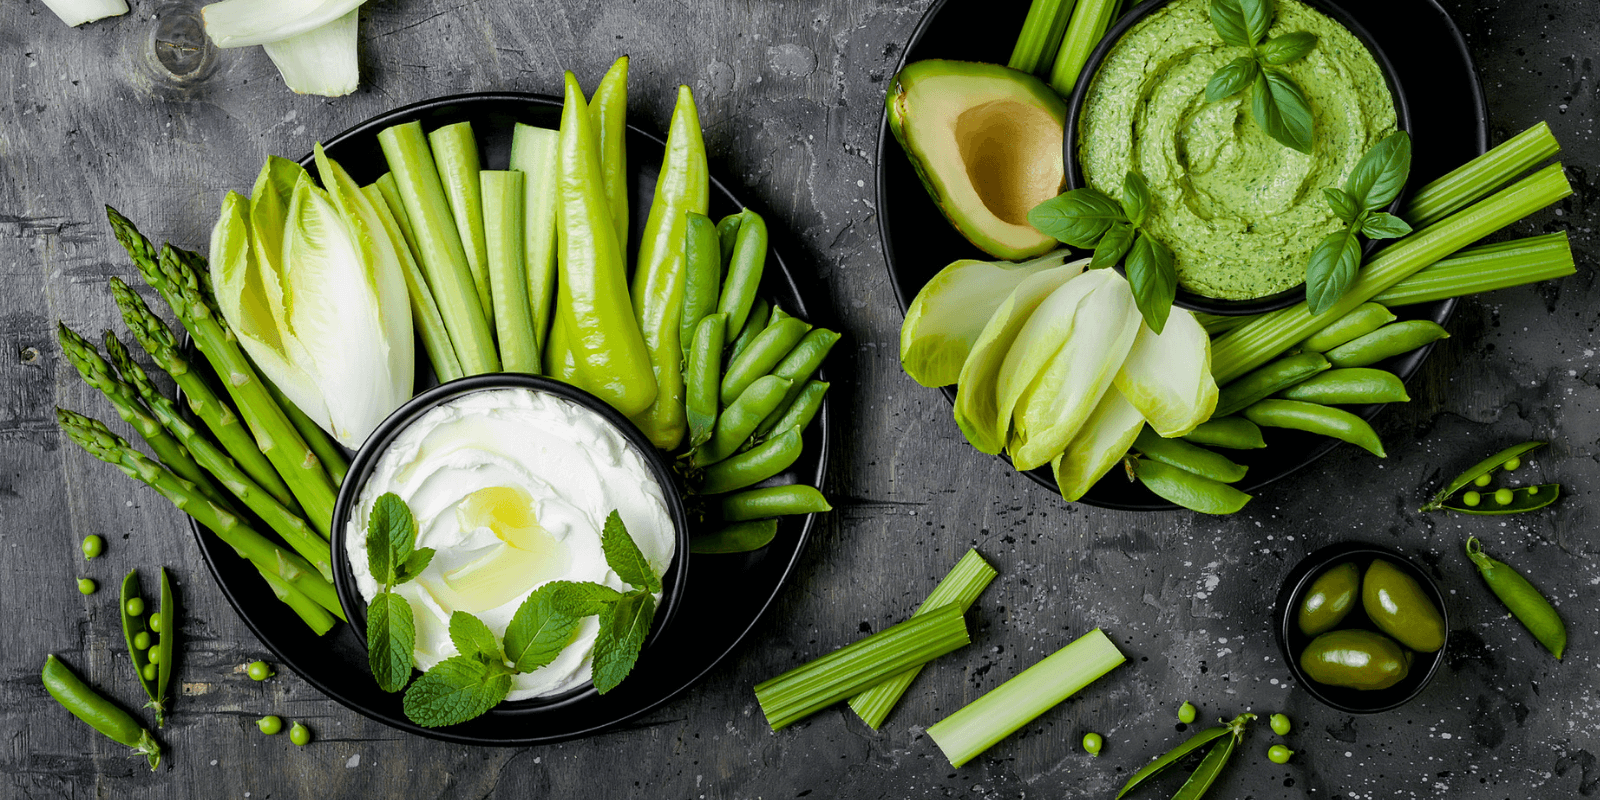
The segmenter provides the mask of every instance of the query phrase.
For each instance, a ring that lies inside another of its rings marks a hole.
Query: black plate
[[[575,738],[613,727],[661,705],[699,680],[737,647],[770,605],[796,563],[814,523],[814,516],[783,518],[776,539],[763,550],[748,554],[694,557],[694,577],[684,589],[669,647],[653,647],[643,655],[632,676],[614,691],[536,713],[517,714],[512,721],[438,729],[422,729],[404,718],[394,696],[379,691],[367,667],[365,647],[349,625],[341,625],[319,638],[273,600],[261,577],[230,549],[192,524],[203,556],[226,597],[249,628],[282,664],[330,697],[357,712],[401,730],[457,743],[506,746],[526,746]],[[557,128],[561,99],[525,93],[485,93],[439,98],[398,109],[368,120],[325,142],[326,151],[364,185],[388,170],[376,141],[378,131],[395,124],[419,120],[427,130],[465,120],[472,120],[485,166],[504,169],[509,157],[510,133],[515,122]],[[654,134],[629,126],[627,141],[635,244],[645,221],[665,144]],[[795,480],[820,486],[826,468],[830,423],[828,403],[824,403],[818,422],[805,433],[805,455],[777,481]],[[761,292],[801,316],[812,318],[792,272],[776,252],[769,252]],[[709,209],[716,218],[752,204],[744,203],[713,175]]]
[[[1422,185],[1486,151],[1488,132],[1482,89],[1460,31],[1435,0],[1345,0],[1340,4],[1383,45],[1409,95],[1414,143],[1412,185]],[[877,198],[880,231],[895,297],[903,312],[924,284],[949,262],[964,258],[991,259],[960,236],[946,221],[924,191],[906,155],[890,133],[885,116],[878,139]],[[980,0],[936,0],[914,32],[898,66],[929,57],[1006,63],[1027,11],[1027,3],[997,4]],[[1227,453],[1251,470],[1238,487],[1250,493],[1313,462],[1339,444],[1336,440],[1283,429],[1267,429],[1268,449]],[[1092,505],[1123,510],[1166,510],[1178,507],[1113,474],[1095,485],[1080,501]],[[1444,324],[1457,303],[1452,299],[1394,310],[1402,318],[1430,319]],[[1409,380],[1432,349],[1430,345],[1380,365]],[[1029,478],[1053,491],[1056,485],[1047,467],[1025,473]],[[1383,406],[1349,408],[1367,420],[1375,416]],[[954,386],[941,390],[953,401]]]

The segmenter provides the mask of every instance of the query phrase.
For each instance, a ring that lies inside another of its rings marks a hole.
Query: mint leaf
[[[663,591],[660,579],[629,534],[617,511],[613,510],[607,517],[602,534],[602,548],[608,565],[628,585],[648,590],[653,593]]]
[[[1262,61],[1267,65],[1282,66],[1304,58],[1313,49],[1317,42],[1317,37],[1309,32],[1297,31],[1277,36],[1264,42],[1258,49]]]
[[[1260,66],[1253,56],[1242,56],[1219,68],[1209,79],[1205,91],[1205,99],[1209,102],[1215,102],[1237,94],[1249,88],[1260,75]]]
[[[434,548],[416,548],[402,563],[396,565],[394,583],[396,585],[403,584],[419,576],[431,562],[435,553]]]
[[[1095,248],[1089,267],[1094,268],[1110,267],[1121,261],[1127,253],[1133,242],[1136,230],[1132,225],[1124,222],[1116,222],[1106,231]]]
[[[578,582],[558,581],[545,585],[552,588],[553,609],[561,613],[575,617],[584,617],[599,614],[606,606],[623,598],[623,593],[604,585],[590,582]]]
[[[519,607],[506,629],[504,640],[505,655],[518,672],[530,672],[551,662],[572,642],[582,615],[568,614],[557,608],[556,598],[562,591],[562,583],[568,586],[579,585],[561,582],[545,584],[529,595]]]
[[[1375,212],[1366,218],[1361,227],[1361,232],[1370,239],[1390,239],[1403,237],[1412,232],[1411,226],[1398,216],[1382,212]]]
[[[1355,231],[1348,227],[1327,236],[1313,251],[1307,269],[1306,288],[1308,305],[1312,314],[1320,314],[1332,307],[1348,290],[1355,280],[1360,264],[1361,249]]]
[[[1361,212],[1358,201],[1347,192],[1341,189],[1333,187],[1324,187],[1322,191],[1336,216],[1347,225],[1353,225]]]
[[[458,610],[453,612],[449,620],[448,630],[452,642],[460,655],[481,660],[490,663],[500,663],[504,661],[500,651],[500,645],[493,633],[484,622],[468,612]]]
[[[439,663],[416,680],[404,694],[403,709],[407,717],[417,724],[431,728],[458,724],[479,716],[501,702],[509,693],[512,683],[509,671],[502,665],[491,665],[468,656],[454,656]]]
[[[1041,232],[1073,247],[1086,248],[1094,247],[1101,237],[1114,222],[1128,222],[1119,204],[1097,189],[1086,187],[1069,191],[1042,203],[1028,212],[1028,222]]]
[[[1140,231],[1129,252],[1125,266],[1126,274],[1138,308],[1145,322],[1155,334],[1160,334],[1169,316],[1175,296],[1177,282],[1172,251],[1164,244]]]
[[[369,666],[380,688],[386,692],[399,692],[412,677],[415,636],[413,612],[405,598],[392,592],[384,591],[376,595],[369,606],[366,627],[367,633]]]
[[[1406,132],[1396,131],[1381,140],[1359,159],[1346,179],[1344,188],[1360,205],[1369,210],[1377,210],[1390,204],[1399,193],[1409,176],[1412,153],[1411,140]]]
[[[653,597],[648,592],[636,591],[628,594],[601,612],[599,633],[595,643],[593,659],[593,682],[599,693],[603,695],[620,684],[633,668],[653,620],[655,605]]]
[[[1144,178],[1136,171],[1130,170],[1125,177],[1122,189],[1121,205],[1126,217],[1134,227],[1141,226],[1145,220],[1152,203],[1150,191]]]
[[[1269,136],[1285,146],[1309,155],[1313,145],[1313,115],[1309,102],[1301,88],[1287,75],[1276,69],[1265,69],[1252,87],[1252,111],[1257,122]]]
[[[402,499],[391,492],[383,495],[378,498],[369,517],[367,529],[367,540],[369,569],[375,580],[386,587],[395,583],[395,568],[409,556],[414,546],[416,526],[410,510]]]

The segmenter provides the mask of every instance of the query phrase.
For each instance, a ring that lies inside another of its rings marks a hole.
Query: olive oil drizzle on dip
[[[1079,159],[1088,185],[1116,197],[1128,171],[1139,170],[1149,185],[1154,203],[1145,230],[1173,249],[1179,285],[1196,294],[1230,300],[1254,299],[1301,285],[1309,255],[1322,238],[1342,226],[1321,193],[1323,187],[1340,185],[1362,155],[1397,126],[1394,103],[1380,66],[1357,37],[1341,25],[1297,0],[1278,0],[1269,37],[1295,31],[1313,33],[1319,41],[1306,58],[1281,68],[1305,90],[1315,117],[1312,154],[1302,154],[1271,139],[1251,117],[1249,90],[1212,104],[1205,101],[1205,84],[1216,70],[1249,51],[1223,44],[1209,21],[1207,0],[1177,0],[1135,24],[1108,54],[1094,76],[1080,116]]]

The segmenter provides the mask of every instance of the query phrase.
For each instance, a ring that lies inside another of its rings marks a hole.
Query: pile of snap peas
[[[801,484],[748,488],[777,476],[795,462],[802,452],[804,431],[817,414],[830,384],[813,377],[841,335],[833,331],[815,327],[757,296],[767,249],[766,226],[760,215],[746,209],[715,222],[697,212],[686,212],[685,289],[681,321],[686,414],[690,447],[680,460],[691,492],[705,499],[698,512],[712,529],[695,537],[691,548],[698,553],[734,553],[760,549],[776,536],[778,517],[832,510],[819,489]]]

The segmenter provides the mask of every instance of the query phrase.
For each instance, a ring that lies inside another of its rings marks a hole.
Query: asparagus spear
[[[172,377],[185,396],[190,410],[198,416],[227,452],[252,480],[295,514],[301,513],[300,507],[278,473],[240,421],[231,406],[216,394],[209,382],[191,368],[188,358],[182,353],[170,329],[148,307],[126,283],[114,276],[110,281],[111,292],[129,329],[158,367]]]
[[[101,422],[58,407],[57,418],[64,432],[91,455],[116,467],[129,476],[146,484],[211,531],[264,574],[270,574],[281,580],[282,585],[302,594],[320,607],[343,619],[343,613],[332,585],[305,560],[275,544],[248,526],[241,518],[210,501],[191,483],[180,478],[161,465],[133,449]],[[307,618],[308,625],[317,628],[317,622]]]
[[[263,384],[271,396],[320,461],[336,488],[342,483],[348,471],[349,464],[342,448],[325,430],[302,411],[269,380],[263,380]]]
[[[125,382],[132,387],[155,416],[191,453],[199,465],[212,474],[288,544],[314,566],[326,578],[332,580],[331,553],[328,542],[320,538],[303,519],[279,503],[250,479],[231,458],[179,415],[176,405],[160,393],[143,369],[134,360],[124,344],[110,331],[106,331],[104,341],[108,354]]]

